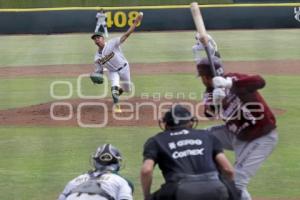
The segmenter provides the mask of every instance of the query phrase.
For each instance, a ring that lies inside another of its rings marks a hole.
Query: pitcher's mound
[[[117,113],[113,112],[113,105],[111,99],[91,100],[85,100],[79,99],[47,103],[20,108],[5,110],[0,111],[0,125],[20,125],[35,126],[39,125],[46,126],[76,126],[85,127],[126,126],[133,126],[137,127],[142,126],[158,126],[158,121],[163,115],[170,108],[173,103],[181,103],[191,110],[193,115],[194,115],[200,120],[200,124],[209,120],[203,116],[203,104],[199,101],[176,99],[167,100],[169,99],[158,100],[152,99],[130,98],[132,99],[121,101],[121,105],[122,113]],[[284,112],[284,110],[278,109],[273,109],[276,115]]]

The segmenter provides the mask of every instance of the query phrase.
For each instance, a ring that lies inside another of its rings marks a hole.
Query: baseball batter
[[[210,117],[217,115],[225,122],[225,125],[216,126],[209,128],[210,133],[216,136],[222,143],[225,149],[232,150],[235,152],[235,183],[237,187],[241,192],[242,200],[251,200],[251,196],[247,190],[247,186],[251,177],[255,175],[258,169],[267,158],[271,154],[277,143],[278,137],[276,129],[276,120],[270,109],[261,95],[256,91],[265,87],[265,81],[260,75],[250,75],[234,73],[223,74],[223,70],[222,64],[217,57],[213,57],[213,60],[217,74],[217,76],[213,77],[208,59],[202,59],[197,66],[199,76],[206,87],[206,91],[204,96],[205,110],[205,116]]]
[[[202,58],[202,57],[200,53],[205,51],[204,48],[203,44],[200,41],[200,34],[197,32],[195,36],[196,43],[193,45],[192,49],[194,57],[195,62],[198,63],[199,63]],[[210,43],[208,43],[211,55],[216,55],[214,56],[220,57],[220,53],[218,52],[218,48],[216,43],[212,37],[208,34],[207,33],[208,41]]]
[[[122,112],[119,103],[119,96],[124,92],[130,92],[132,85],[130,75],[130,69],[129,64],[122,51],[120,46],[129,36],[136,28],[137,24],[141,22],[143,15],[141,12],[136,18],[134,22],[128,30],[120,37],[114,38],[106,42],[102,34],[97,32],[93,34],[91,38],[93,39],[95,43],[98,48],[98,50],[95,55],[94,60],[95,68],[95,72],[102,74],[105,67],[108,71],[108,76],[111,83],[111,89],[114,106],[114,112]]]
[[[106,16],[107,18],[106,14],[103,9],[100,9],[99,13],[98,11],[96,15],[97,24],[96,22],[96,27],[94,32],[99,32],[100,27],[102,26],[103,29],[106,37],[108,37],[108,33],[106,21]]]

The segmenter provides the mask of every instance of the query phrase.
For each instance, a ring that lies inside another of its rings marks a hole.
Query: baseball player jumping
[[[235,73],[224,74],[222,63],[217,57],[212,57],[216,72],[215,78],[211,71],[210,64],[207,58],[202,59],[197,66],[198,73],[203,83],[206,87],[206,91],[204,96],[205,114],[208,118],[217,115],[225,121],[225,125],[215,126],[208,129],[210,133],[216,136],[222,143],[225,149],[232,150],[235,152],[235,182],[236,186],[241,192],[242,200],[251,200],[251,196],[248,192],[247,187],[251,177],[254,176],[261,165],[267,158],[271,154],[277,143],[278,137],[276,129],[276,120],[271,110],[257,90],[264,88],[265,82],[261,76],[257,75],[250,75]]]
[[[196,43],[195,44],[192,48],[194,59],[196,63],[199,63],[202,58],[200,54],[202,52],[204,52],[204,47],[200,40],[200,34],[197,32],[195,36]],[[214,55],[220,58],[221,57],[219,51],[218,53],[218,48],[216,43],[212,37],[208,34],[207,33],[209,47],[211,55]]]
[[[91,38],[94,42],[97,47],[98,45],[98,50],[96,53],[94,58],[95,70],[91,75],[91,80],[95,83],[101,84],[103,81],[102,77],[104,68],[108,69],[108,76],[111,83],[111,89],[114,106],[113,110],[117,113],[123,112],[122,111],[119,104],[119,96],[124,92],[130,92],[132,85],[130,77],[130,69],[129,64],[122,52],[120,46],[130,35],[135,29],[138,23],[140,23],[143,17],[141,12],[136,18],[134,22],[128,30],[120,37],[114,38],[106,42],[102,34],[98,32],[93,34]]]
[[[103,29],[106,37],[108,37],[108,33],[106,21],[106,16],[107,18],[106,14],[103,9],[99,9],[101,10],[98,12],[97,12],[96,16],[97,24],[96,22],[96,27],[94,32],[100,32],[99,30],[102,25],[102,27]]]

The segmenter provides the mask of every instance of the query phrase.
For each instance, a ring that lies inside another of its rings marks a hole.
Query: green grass
[[[36,0],[9,0],[11,1],[4,0],[0,0],[0,8],[28,8],[51,7],[70,7],[77,6],[81,7],[81,6],[85,7],[96,6],[112,6],[116,7],[123,6],[137,6],[142,5],[140,6],[149,5],[179,5],[190,4],[191,1],[185,0],[150,0],[152,1],[146,0],[131,0],[127,1],[117,0],[54,0],[46,0],[42,1]],[[197,2],[201,4],[219,4],[232,3],[232,0],[202,0]]]
[[[142,160],[141,156],[143,144],[147,138],[159,131],[158,127],[149,128],[141,127],[115,127],[96,129],[69,127],[42,127],[0,126],[0,199],[26,200],[55,199],[69,180],[89,169],[89,157],[98,145],[108,142],[120,148],[126,161],[122,174],[129,178],[135,183],[136,189],[135,198],[141,200],[141,190],[139,182],[139,171]],[[277,117],[280,140],[276,150],[251,181],[249,189],[253,197],[275,197],[283,199],[289,198],[300,199],[300,156],[299,113],[300,109],[299,76],[282,76],[266,75],[267,86],[261,91],[269,104],[274,108],[284,109],[285,113]],[[22,65],[26,71],[26,66],[33,65],[62,64],[74,64],[91,63],[95,49],[87,34],[76,34],[74,35],[22,36],[0,36],[1,67],[7,66],[12,67]],[[216,40],[225,60],[266,60],[299,59],[300,45],[298,38],[299,30],[261,30],[257,31],[215,31],[211,33]],[[191,48],[193,41],[193,32],[165,32],[159,33],[140,33],[133,35],[124,45],[124,50],[131,63],[145,62],[192,61]],[[75,90],[71,98],[78,98],[77,91],[76,78],[71,77],[57,78],[44,76],[42,77],[17,77],[0,79],[0,110],[8,108],[20,107],[42,103],[55,100],[50,96],[50,86],[53,81],[69,81]],[[193,91],[199,99],[204,89],[194,74],[168,74],[153,76],[149,75],[137,76],[132,77],[136,87],[136,97],[146,92],[152,95],[170,93],[174,95],[184,93],[186,97]],[[84,79],[82,85],[85,94],[94,95],[101,91],[101,86],[93,86],[88,79]],[[62,85],[55,88],[55,95],[65,95],[69,92],[66,87]],[[156,170],[153,189],[158,188],[162,181],[159,170]],[[234,154],[228,153],[232,160]],[[207,126],[214,123],[207,123],[202,126]]]
[[[93,42],[90,38],[90,34],[66,34],[64,35],[43,35],[33,36],[29,35],[21,36],[0,36],[0,52],[1,58],[0,63],[0,67],[15,66],[50,65],[73,64],[92,64],[94,55],[96,48]],[[299,51],[300,41],[298,38],[300,33],[300,29],[290,29],[286,30],[224,31],[211,31],[210,33],[215,39],[224,60],[274,60],[299,59],[300,55]],[[123,50],[130,63],[148,63],[186,61],[193,61],[192,52],[191,48],[194,44],[194,32],[190,31],[184,31],[180,32],[162,32],[142,33],[133,33],[130,37],[123,45]],[[113,33],[110,37],[120,36],[120,33]]]
[[[62,81],[69,82],[72,86],[73,90],[71,98],[80,98],[77,85],[77,78],[16,78],[14,79],[0,79],[0,109],[4,109],[17,107],[21,107],[43,103],[57,100],[51,94],[51,85],[57,81]],[[175,97],[184,98],[188,98],[190,93],[194,95],[190,97],[196,96],[199,100],[201,94],[201,90],[193,90],[193,85],[199,85],[199,80],[193,75],[172,74],[168,76],[160,75],[156,75],[156,82],[153,82],[153,76],[149,75],[139,76],[133,77],[133,81],[135,86],[135,96],[145,95],[146,92],[149,97],[155,97],[159,93],[162,98],[169,94]],[[81,90],[83,95],[94,96],[104,94],[104,86],[94,85],[90,82],[89,78],[84,78],[81,85]],[[65,96],[69,94],[70,90],[66,85],[58,84],[53,89],[54,96]],[[106,85],[107,91],[106,97],[110,97],[110,85]]]
[[[284,115],[279,117],[278,121],[279,143],[276,149],[272,155],[258,172],[256,176],[252,180],[250,186],[250,191],[258,197],[274,197],[282,199],[288,198],[292,198],[299,199],[300,195],[298,189],[300,185],[300,159],[299,146],[300,146],[298,130],[300,129],[297,114],[299,107],[294,107],[293,110],[288,110]]]
[[[3,191],[9,191],[14,185],[14,190],[9,193],[0,193],[0,199],[5,199],[10,196],[16,197],[22,195],[26,199],[40,199],[44,195],[52,199],[60,192],[68,180],[89,168],[88,157],[95,147],[105,142],[110,142],[119,147],[125,155],[127,167],[123,170],[123,174],[133,180],[137,187],[136,198],[140,197],[141,193],[138,181],[138,170],[142,159],[141,152],[144,141],[159,130],[158,128],[113,128],[93,129],[71,128],[45,128],[34,127],[30,128],[18,127],[1,127],[0,132],[0,159],[0,177],[9,176],[10,184],[1,183]],[[297,85],[300,81],[298,76],[265,76],[269,85],[262,91],[267,101],[274,107],[286,110],[284,114],[280,116],[278,121],[280,137],[280,142],[277,149],[250,184],[250,190],[255,196],[278,197],[300,197],[300,192],[296,188],[300,187],[299,149],[300,137],[297,131],[300,127],[297,118],[300,107],[297,102],[300,96]],[[135,82],[137,86],[137,97],[145,90],[151,94],[160,91],[163,95],[166,90],[175,94],[179,91],[188,94],[194,88],[199,96],[203,89],[193,75],[163,75],[155,77],[157,81],[153,82],[153,76],[135,76]],[[20,82],[28,87],[23,89],[23,93],[12,95],[10,101],[16,104],[9,104],[10,107],[23,106],[30,103],[35,104],[52,100],[50,96],[46,97],[48,86],[52,79],[20,79],[16,79],[10,88],[18,88]],[[162,180],[158,170],[155,175],[156,180],[153,188],[158,188]],[[57,89],[57,94],[67,94],[66,88]],[[30,99],[22,98],[25,92]],[[0,99],[1,105],[8,100]],[[40,194],[35,193],[34,190],[41,190]],[[64,79],[74,83],[73,79]],[[178,83],[178,79],[182,79],[182,84]],[[37,86],[34,81],[42,83]],[[4,82],[13,80],[0,80]],[[289,184],[292,187],[284,187]],[[96,91],[90,90],[91,93]]]
[[[158,130],[154,129],[149,129],[142,131],[138,128],[116,128],[94,129],[66,128],[24,128],[12,127],[10,128],[0,128],[1,133],[0,138],[1,143],[0,148],[1,161],[0,166],[0,177],[7,177],[8,181],[1,181],[0,185],[1,187],[0,199],[28,199],[32,200],[49,199],[54,199],[70,179],[87,170],[90,169],[89,160],[91,153],[95,151],[96,147],[104,143],[112,143],[120,148],[124,156],[126,169],[125,167],[122,174],[128,177],[138,186],[138,170],[142,161],[141,152],[143,141],[152,134]]]
[[[70,128],[40,128],[4,127],[0,129],[1,134],[0,137],[1,141],[0,152],[1,159],[0,168],[0,177],[7,177],[5,182],[1,182],[1,188],[0,199],[19,199],[20,195],[24,199],[36,200],[43,199],[47,200],[54,199],[68,181],[74,177],[90,168],[89,161],[89,157],[98,145],[105,143],[111,143],[120,148],[125,159],[125,167],[120,173],[134,182],[136,188],[135,199],[141,199],[141,189],[139,185],[139,171],[142,160],[141,152],[144,141],[149,137],[160,130],[157,128],[114,128],[92,129]],[[276,150],[253,179],[250,185],[250,190],[253,195],[261,197],[294,198],[300,196],[298,188],[300,186],[299,147],[299,137],[296,133],[288,134],[293,130],[300,127],[297,124],[290,127],[279,126],[280,142]],[[162,181],[159,171],[157,169],[154,178],[155,179],[153,189],[158,188]],[[280,126],[285,121],[288,116],[280,117]],[[291,136],[294,142],[291,142]]]
[[[69,82],[72,86],[73,90],[71,98],[75,99],[80,98],[77,85],[77,78],[35,78],[0,79],[0,109],[28,106],[57,100],[50,95],[51,84],[57,81],[62,81]],[[158,94],[163,97],[170,95],[181,98],[195,98],[200,99],[204,89],[199,79],[192,74],[172,74],[168,75],[155,75],[155,82],[152,75],[133,76],[133,82],[135,86],[135,96],[139,97],[146,94],[150,97],[156,97]],[[267,87],[262,90],[269,103],[278,108],[289,109],[293,110],[298,106],[296,103],[299,97],[298,92],[298,84],[300,80],[299,76],[282,76],[266,75]],[[104,93],[104,85],[93,85],[89,79],[86,78],[82,80],[81,89],[83,95],[100,95]],[[69,88],[64,85],[56,85],[54,88],[54,94],[57,96],[66,96],[69,92]],[[110,85],[107,85],[108,92],[106,97],[110,97]]]

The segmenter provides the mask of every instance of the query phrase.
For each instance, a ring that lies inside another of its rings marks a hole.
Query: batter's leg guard
[[[112,86],[111,89],[113,101],[114,104],[117,104],[119,101],[119,94],[120,96],[119,91],[119,87],[117,86]]]

